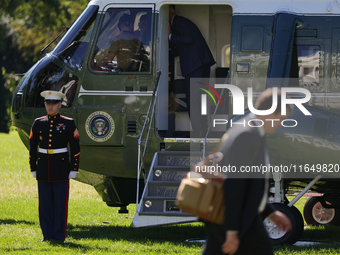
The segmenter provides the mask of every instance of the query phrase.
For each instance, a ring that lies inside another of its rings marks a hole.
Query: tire
[[[297,225],[297,240],[299,240],[302,236],[304,229],[304,220],[302,215],[300,211],[294,206],[290,207],[289,207],[293,213],[295,217]]]
[[[308,225],[318,226],[329,225],[338,225],[340,221],[340,210],[338,209],[328,208],[324,208],[317,197],[310,197],[306,202],[304,208],[304,216],[305,220]],[[336,199],[335,199],[331,197],[324,197],[324,199],[326,203],[331,205],[338,204]]]
[[[280,230],[272,221],[267,218],[264,220],[264,224],[268,234],[271,239],[273,244],[291,244],[295,243],[298,239],[300,234],[301,234],[301,222],[299,223],[298,217],[297,217],[295,212],[289,207],[286,205],[278,203],[277,203],[270,204],[275,207],[276,210],[278,210],[283,213],[290,219],[292,227],[292,230],[288,231],[288,232]]]

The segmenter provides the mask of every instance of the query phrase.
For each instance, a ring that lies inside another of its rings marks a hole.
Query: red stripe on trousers
[[[65,226],[64,241],[66,238],[66,232],[67,224],[68,212],[68,208],[69,192],[69,179],[67,185],[66,201],[65,216]]]

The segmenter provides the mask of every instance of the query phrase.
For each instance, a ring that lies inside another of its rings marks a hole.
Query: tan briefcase
[[[189,172],[185,178],[182,181],[179,187],[176,200],[176,206],[182,209],[183,211],[188,212],[199,217],[200,219],[211,222],[217,224],[222,225],[224,221],[224,208],[223,187],[224,179],[220,178],[214,178],[210,179],[206,178],[199,174],[194,172]]]

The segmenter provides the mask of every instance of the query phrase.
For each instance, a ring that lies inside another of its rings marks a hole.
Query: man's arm
[[[70,165],[70,172],[76,172],[72,174],[71,173],[70,178],[75,178],[76,173],[78,172],[79,164],[80,153],[79,136],[79,132],[75,124],[74,120],[72,120],[72,122],[69,134],[70,152],[70,158],[71,156]]]
[[[233,255],[238,249],[240,241],[238,236],[238,232],[232,231],[228,231],[226,234],[226,240],[223,244],[221,248],[221,249],[223,253]]]
[[[112,41],[108,51],[108,54],[100,60],[97,64],[97,66],[109,67],[111,67],[107,64],[112,61],[118,52],[120,48],[119,43],[118,41]]]
[[[182,23],[176,22],[177,23],[173,25],[176,26],[176,29],[171,30],[171,27],[168,27],[168,31],[169,37],[171,43],[189,44],[193,44],[194,42],[194,38],[193,38],[191,29],[183,21]],[[175,34],[173,30],[177,31],[175,32]]]
[[[272,213],[272,214],[268,216],[270,220],[274,222],[277,226],[277,227],[283,231],[288,231],[292,229],[291,222],[289,218],[284,214],[281,212],[277,210]]]
[[[106,67],[108,63],[112,61],[115,56],[114,52],[110,52],[96,64],[98,65],[96,66],[101,66]]]
[[[36,165],[37,159],[37,155],[39,140],[38,135],[36,135],[35,131],[35,127],[36,121],[34,121],[33,125],[32,125],[30,133],[30,138],[29,155],[29,159],[30,169],[32,173],[37,171],[36,170],[37,164]]]

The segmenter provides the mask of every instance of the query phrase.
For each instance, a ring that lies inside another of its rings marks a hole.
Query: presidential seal
[[[99,111],[92,113],[87,119],[85,123],[85,127],[87,135],[93,140],[97,142],[104,142],[108,140],[113,134],[115,129],[115,124],[113,119],[108,113],[100,111]]]

